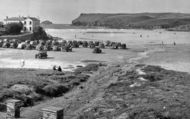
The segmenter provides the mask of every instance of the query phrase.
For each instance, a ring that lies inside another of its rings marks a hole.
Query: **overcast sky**
[[[12,16],[31,16],[40,17],[41,20],[47,19],[52,21],[55,23],[72,23],[70,22],[81,14],[79,13],[129,13],[150,12],[173,12],[190,13],[190,0],[1,0],[0,3],[0,20],[2,20],[7,16],[11,17]]]

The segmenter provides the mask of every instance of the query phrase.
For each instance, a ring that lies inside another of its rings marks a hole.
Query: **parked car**
[[[38,59],[46,59],[48,57],[47,52],[48,51],[39,51],[39,53],[35,54],[35,58]]]

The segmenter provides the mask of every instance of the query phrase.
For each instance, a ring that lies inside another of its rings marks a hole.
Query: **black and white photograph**
[[[190,0],[0,0],[0,119],[190,119]]]

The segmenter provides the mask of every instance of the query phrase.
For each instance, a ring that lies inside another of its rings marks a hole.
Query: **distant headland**
[[[114,28],[123,29],[164,29],[173,30],[177,29],[180,30],[180,28],[186,31],[186,30],[190,30],[190,14],[184,13],[144,13],[124,14],[114,14],[94,13],[87,13],[89,14],[81,13],[80,16],[72,21],[72,25],[75,26],[90,26]]]

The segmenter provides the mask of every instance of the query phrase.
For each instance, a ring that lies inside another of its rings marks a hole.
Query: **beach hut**
[[[66,52],[72,52],[72,47],[69,45],[65,45],[67,46],[62,46],[61,51]]]
[[[114,49],[118,49],[118,45],[119,44],[115,43],[111,45],[111,48]]]
[[[8,42],[8,39],[3,39],[3,42]]]
[[[109,41],[106,41],[105,45],[108,46],[112,45],[111,44],[111,41],[107,40]]]
[[[90,49],[91,48],[95,48],[95,44],[93,42],[89,44]]]
[[[17,47],[19,49],[25,49],[26,45],[25,42],[21,42],[23,43],[19,43]]]
[[[105,47],[104,43],[100,43],[99,46],[101,48],[105,48]]]
[[[61,48],[57,46],[53,46],[52,49],[54,51],[61,51]]]
[[[41,45],[45,45],[45,41],[43,40],[39,40],[39,44]]]
[[[0,41],[0,47],[4,46],[3,45],[3,41],[1,39]]]
[[[16,39],[13,39],[9,42],[13,43],[11,42],[17,42],[17,40]]]
[[[8,42],[4,42],[2,47],[5,48],[9,48],[10,47],[10,43]]]
[[[87,41],[83,41],[83,47],[86,48],[88,47],[88,42]]]
[[[74,48],[79,48],[79,45],[77,41],[73,41],[72,46]]]
[[[30,40],[26,40],[25,43],[28,44],[30,43]]]
[[[45,50],[43,49],[43,45],[39,44],[36,46],[36,50],[41,51]]]
[[[81,41],[77,41],[79,45],[79,46],[83,44],[83,42]]]
[[[95,46],[99,46],[100,41],[99,43],[99,41],[95,41],[94,45],[95,43]]]
[[[56,40],[53,40],[52,43],[53,46],[58,46],[59,44],[60,43]]]
[[[26,44],[25,50],[26,48],[26,50],[30,50],[35,49],[33,48],[35,47],[30,44]]]
[[[52,49],[51,45],[45,45],[43,49],[46,51],[51,51]]]
[[[17,48],[18,47],[18,43],[17,42],[13,42],[10,44],[10,48]]]

